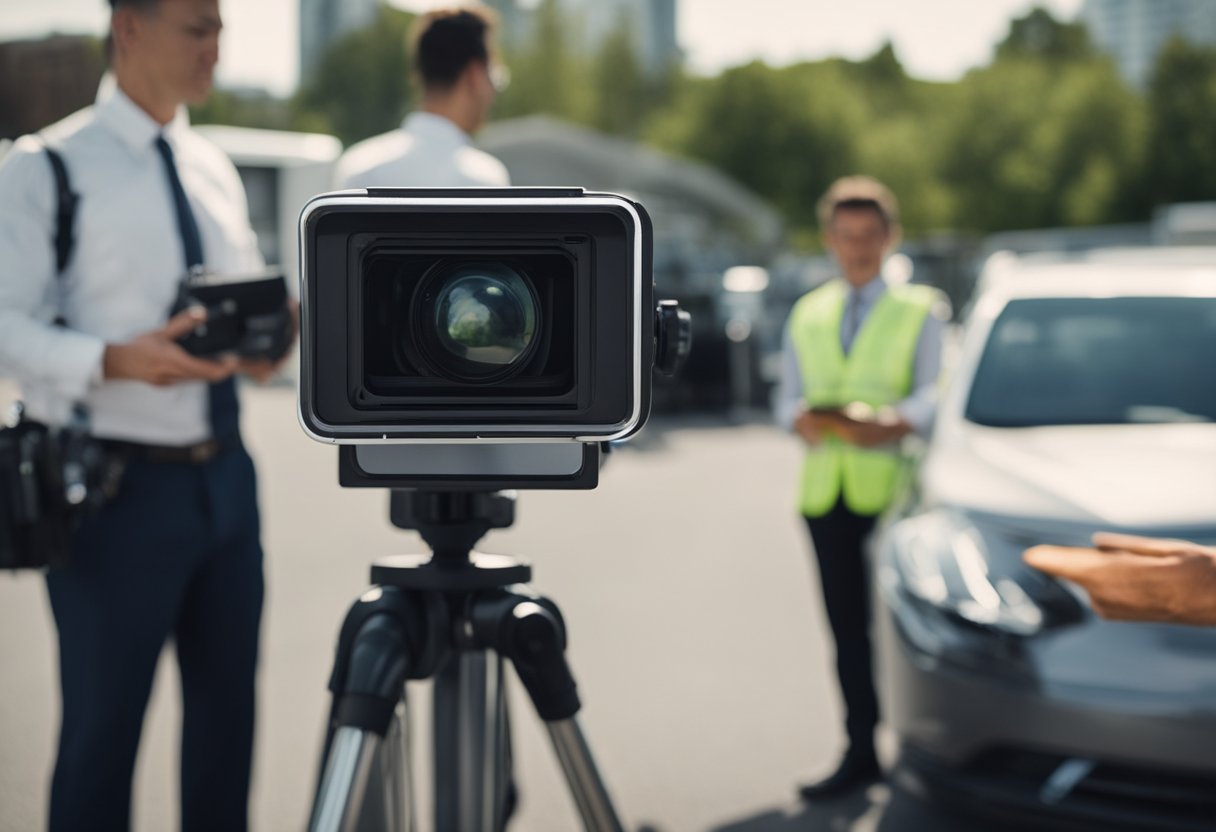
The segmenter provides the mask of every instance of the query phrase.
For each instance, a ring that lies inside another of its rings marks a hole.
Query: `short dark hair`
[[[108,0],[111,10],[116,9],[121,6],[126,7],[133,7],[138,9],[144,11],[159,5],[160,0]]]
[[[877,180],[868,176],[856,175],[841,178],[835,181],[817,204],[817,214],[821,228],[827,228],[838,210],[871,210],[879,215],[889,230],[899,224],[899,211],[897,201],[891,190]]]
[[[491,55],[490,45],[496,21],[493,11],[485,7],[473,6],[459,8],[434,10],[421,16],[416,21],[411,40],[414,67],[424,88],[444,89],[452,87],[471,62],[478,61],[489,64]]]

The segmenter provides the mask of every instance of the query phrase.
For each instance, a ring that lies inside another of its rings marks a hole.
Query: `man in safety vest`
[[[806,294],[795,305],[787,322],[778,418],[807,443],[798,504],[807,524],[819,566],[824,603],[837,648],[837,672],[846,708],[849,746],[838,769],[825,779],[799,788],[803,800],[833,796],[882,777],[873,742],[879,714],[873,679],[869,626],[870,590],[864,544],[880,513],[891,503],[905,468],[899,442],[908,433],[928,434],[934,415],[944,321],[949,307],[942,293],[925,286],[888,284],[881,275],[885,257],[900,241],[896,199],[884,185],[868,177],[854,176],[835,181],[817,206],[825,245],[838,262],[842,276]]]

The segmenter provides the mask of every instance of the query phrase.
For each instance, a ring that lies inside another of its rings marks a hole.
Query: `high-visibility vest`
[[[837,407],[860,401],[875,408],[892,405],[907,397],[912,389],[915,352],[924,321],[939,295],[932,287],[914,285],[888,286],[857,332],[846,357],[839,336],[849,288],[843,280],[835,280],[803,296],[792,309],[789,332],[803,373],[804,399],[807,406]],[[894,496],[904,462],[896,448],[859,448],[827,435],[817,446],[809,446],[803,466],[800,508],[804,516],[817,517],[830,511],[842,494],[846,508],[859,515],[876,515],[889,505]]]

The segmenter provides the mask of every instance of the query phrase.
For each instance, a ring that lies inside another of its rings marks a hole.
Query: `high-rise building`
[[[681,54],[676,38],[676,0],[559,0],[562,10],[570,25],[578,47],[593,53],[611,36],[623,26],[627,31],[641,66],[649,74],[658,74],[673,62],[679,60]]]
[[[347,33],[372,25],[375,21],[383,0],[300,0],[300,38],[300,84],[306,83],[316,69],[331,44]]]
[[[1080,16],[1097,48],[1112,55],[1121,73],[1133,86],[1142,89],[1147,86],[1158,54],[1165,43],[1176,35],[1194,43],[1216,45],[1216,0],[1085,0]]]

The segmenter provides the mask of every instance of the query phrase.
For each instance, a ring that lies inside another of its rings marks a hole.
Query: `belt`
[[[202,465],[208,463],[222,452],[239,445],[239,440],[236,436],[225,439],[211,439],[185,446],[163,446],[115,440],[104,440],[104,445],[127,459],[166,464],[185,464]]]

